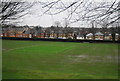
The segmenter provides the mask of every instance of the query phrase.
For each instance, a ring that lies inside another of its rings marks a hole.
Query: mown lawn
[[[118,45],[116,44],[89,43],[80,43],[60,42],[56,42],[36,41],[27,41],[7,40],[3,40],[2,43],[2,54],[3,62],[2,66],[3,72],[3,76],[2,74],[3,79],[117,79],[118,77]]]

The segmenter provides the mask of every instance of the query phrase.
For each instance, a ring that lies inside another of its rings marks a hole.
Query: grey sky
[[[50,15],[42,15],[41,17],[42,11],[41,12],[41,7],[39,4],[34,6],[30,9],[29,10],[29,14],[25,16],[21,19],[19,20],[22,21],[19,25],[23,25],[36,26],[38,25],[44,27],[49,27],[53,25],[55,21],[60,21],[62,26],[64,23],[64,21],[68,14],[67,12],[61,13],[57,15],[52,16]],[[70,26],[75,27],[85,27],[83,26],[88,27],[91,25],[85,23],[88,23],[86,22],[75,22],[77,23],[70,24]],[[93,0],[96,2],[97,2],[105,1],[110,2],[115,0]],[[33,0],[36,1],[44,1],[42,2],[49,1],[54,1],[52,0]],[[62,0],[63,2],[67,1],[65,2],[71,1],[75,1],[73,0]],[[26,0],[29,1],[34,1],[32,0]],[[53,0],[55,1],[57,0]]]

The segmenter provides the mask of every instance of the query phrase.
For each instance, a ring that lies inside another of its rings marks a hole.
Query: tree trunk
[[[114,43],[115,39],[115,33],[112,33],[112,40]]]
[[[74,33],[73,39],[77,40],[75,39],[77,39],[77,35],[75,34]]]
[[[44,33],[44,39],[46,37],[46,33]]]
[[[67,40],[68,38],[68,34],[66,32],[65,36]]]
[[[59,36],[59,33],[57,33],[57,40]]]
[[[84,39],[86,39],[86,34],[82,35],[84,36]]]
[[[95,34],[93,32],[93,40],[95,40]]]
[[[34,36],[34,34],[31,34],[31,38],[35,37]]]
[[[16,38],[16,34],[15,32],[15,36]]]
[[[105,32],[103,35],[103,40],[105,40]]]

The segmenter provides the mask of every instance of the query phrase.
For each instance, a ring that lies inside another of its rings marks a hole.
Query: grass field
[[[3,79],[117,79],[118,77],[118,64],[117,60],[118,56],[118,48],[117,44],[113,44],[91,43],[80,43],[60,42],[56,42],[36,41],[31,41],[3,40],[2,42],[3,48],[2,46],[3,70],[3,76],[2,74]]]

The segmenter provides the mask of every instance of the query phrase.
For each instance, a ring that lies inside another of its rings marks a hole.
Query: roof
[[[85,36],[94,36],[92,35],[94,34],[90,33]]]
[[[23,33],[26,34],[36,34],[43,33],[43,30],[40,28],[36,28],[38,29],[34,28],[30,29],[32,28],[29,29]]]
[[[34,33],[34,30],[32,29],[28,29],[28,30],[23,33],[26,34],[30,34]]]
[[[115,35],[119,35],[117,32]]]
[[[100,32],[98,32],[94,34],[97,35],[105,35]]]

